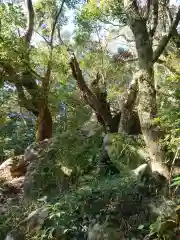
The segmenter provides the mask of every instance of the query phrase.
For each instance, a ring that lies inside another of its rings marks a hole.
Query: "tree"
[[[12,4],[1,4],[4,25],[2,30],[1,41],[2,52],[6,52],[1,58],[0,63],[2,71],[2,76],[4,80],[14,84],[17,90],[20,105],[35,115],[37,119],[37,125],[36,140],[41,141],[46,138],[52,137],[52,115],[49,106],[48,94],[49,94],[53,61],[54,41],[54,37],[56,33],[58,22],[61,14],[64,10],[65,1],[63,0],[58,7],[58,11],[53,4],[53,12],[50,27],[46,41],[48,44],[48,52],[46,70],[42,71],[41,67],[34,66],[33,61],[34,48],[31,42],[33,34],[35,30],[35,13],[32,2],[33,1],[29,0],[27,2],[28,17],[27,28],[23,36],[18,35],[17,33],[24,29],[24,25],[25,18],[20,7]],[[10,26],[10,24],[15,25],[15,29],[12,35],[12,31],[7,32],[5,28]],[[11,11],[14,17],[11,19],[7,11]],[[23,22],[23,25],[20,25],[20,16]],[[11,58],[12,50],[15,57]],[[14,38],[17,41],[14,43]],[[9,49],[10,45],[12,49]]]
[[[158,171],[168,179],[169,172],[167,167],[164,162],[164,158],[159,141],[160,137],[158,127],[153,121],[156,115],[156,92],[154,80],[154,72],[153,67],[163,52],[173,34],[173,32],[176,28],[179,22],[180,18],[180,7],[179,7],[176,15],[173,20],[168,32],[163,36],[155,50],[153,50],[153,42],[155,35],[158,23],[159,17],[158,12],[158,8],[160,4],[158,1],[147,1],[146,7],[144,11],[144,6],[139,6],[137,1],[124,1],[124,6],[126,10],[127,14],[128,23],[133,33],[135,40],[138,57],[138,61],[139,69],[137,73],[138,90],[138,97],[139,101],[138,108],[138,113],[145,142],[149,152],[151,160],[151,164],[153,171]],[[148,29],[148,21],[152,21],[152,27]],[[168,8],[169,4],[166,4],[167,9]]]

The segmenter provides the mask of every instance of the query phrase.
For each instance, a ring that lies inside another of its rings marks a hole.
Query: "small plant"
[[[157,237],[154,239],[163,240],[176,239],[176,232],[175,232],[177,225],[177,219],[172,217],[159,216],[157,220],[152,225],[151,223],[150,230],[150,235],[148,236],[153,237],[153,236]]]
[[[177,235],[179,234],[180,224],[180,206],[175,202],[177,201],[166,201],[165,204],[158,208],[160,210],[160,214],[156,220],[155,222],[150,225],[150,233],[148,236],[149,238],[147,239],[155,239],[162,240],[177,239]]]

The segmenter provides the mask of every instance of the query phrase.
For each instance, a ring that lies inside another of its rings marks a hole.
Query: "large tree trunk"
[[[43,87],[43,90],[37,86],[34,79],[31,75],[27,73],[26,79],[23,74],[23,86],[20,84],[16,84],[16,88],[18,93],[19,101],[20,105],[24,107],[29,111],[33,112],[37,119],[36,124],[36,141],[41,141],[47,138],[51,138],[52,136],[52,117],[51,112],[48,106],[48,91],[44,91],[47,89]],[[27,99],[27,98],[24,92],[24,88],[26,89],[31,96],[31,99]],[[42,99],[42,95],[44,95],[43,98],[45,99]]]
[[[138,104],[138,113],[140,121],[142,131],[145,143],[147,147],[151,161],[151,166],[153,171],[157,171],[161,174],[167,178],[169,177],[169,172],[167,167],[164,162],[164,158],[159,141],[160,140],[159,131],[158,127],[154,124],[154,119],[156,116],[156,93],[154,81],[153,60],[153,56],[152,41],[150,40],[146,25],[146,21],[141,19],[137,20],[131,22],[131,28],[135,37],[136,44],[136,48],[138,53],[139,66],[139,70],[137,74],[139,92],[138,99],[139,103]]]
[[[150,71],[143,69],[139,77],[138,83],[139,85],[139,96],[138,113],[140,121],[142,133],[143,133],[144,140],[148,150],[150,157],[151,161],[151,165],[152,171],[156,171],[167,178],[169,177],[169,172],[167,167],[165,163],[164,162],[164,155],[159,141],[160,139],[159,131],[158,127],[154,122],[154,118],[156,115],[156,93],[154,85],[154,79],[153,70]]]
[[[37,126],[36,137],[36,141],[42,141],[47,138],[51,138],[52,136],[52,116],[49,108],[46,104],[44,107],[40,109],[37,119]]]

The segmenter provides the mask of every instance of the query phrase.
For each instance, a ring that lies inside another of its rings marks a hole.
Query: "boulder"
[[[52,141],[52,139],[46,139],[42,141],[37,143],[35,142],[30,145],[25,149],[24,156],[24,161],[28,164],[32,163],[33,162],[46,151],[48,147]]]
[[[25,175],[23,190],[24,190],[24,197],[29,198],[38,198],[43,196],[47,194],[51,194],[51,190],[59,193],[67,189],[76,181],[77,175],[76,171],[70,169],[62,164],[58,158],[59,156],[59,151],[58,147],[59,143],[57,138],[53,138],[51,139],[46,139],[41,142],[32,144],[25,150],[24,159],[28,164],[27,171]]]
[[[25,175],[27,167],[27,165],[24,160],[24,156],[22,155],[18,156],[15,156],[8,159],[3,162],[0,166],[0,180],[3,181],[11,181],[13,178],[23,176]]]
[[[8,159],[3,162],[0,166],[0,180],[2,189],[1,194],[2,196],[3,194],[3,198],[5,197],[4,195],[8,195],[8,197],[10,193],[11,195],[22,192],[22,190],[24,183],[24,176],[26,172],[27,168],[27,165],[24,160],[24,156],[22,155],[18,156],[15,156]]]
[[[37,180],[38,171],[40,170],[42,164],[46,154],[47,151],[48,153],[48,147],[50,146],[51,140],[52,139],[46,139],[38,143],[33,143],[25,149],[24,155],[24,159],[27,164],[27,171],[25,175],[23,190],[24,190],[24,196],[27,197],[31,197],[33,194],[34,190],[36,190],[36,185],[37,181],[40,181],[40,179]]]
[[[90,227],[88,233],[88,238],[86,239],[91,240],[99,240],[103,239],[103,234],[104,236],[103,229],[103,228],[100,224],[96,223],[96,224]]]
[[[88,233],[88,235],[87,240],[111,240],[111,239],[115,240],[119,240],[119,239],[123,240],[127,240],[130,238],[126,238],[124,235],[124,234],[119,228],[111,227],[106,226],[106,224],[101,224],[97,223],[95,224],[89,228]]]
[[[10,194],[14,194],[21,193],[24,185],[24,178],[26,177],[22,176],[18,178],[15,178],[4,183],[3,186],[3,192],[7,194],[9,193]]]

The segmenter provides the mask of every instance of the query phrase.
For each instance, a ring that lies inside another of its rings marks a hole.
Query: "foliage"
[[[113,225],[114,230],[120,226],[124,230],[128,228],[128,223],[127,218],[122,216],[119,204],[122,200],[122,208],[126,201],[127,206],[124,206],[126,208],[131,207],[130,215],[136,214],[134,213],[143,214],[143,210],[140,206],[132,211],[134,205],[140,204],[140,196],[138,196],[137,190],[135,187],[135,179],[129,177],[119,178],[119,176],[111,178],[95,179],[90,175],[88,179],[86,176],[82,182],[79,187],[73,191],[70,191],[66,194],[53,200],[49,205],[50,210],[50,214],[46,222],[43,230],[38,234],[44,239],[48,238],[52,239],[60,237],[70,238],[74,237],[86,239],[89,224],[94,220],[100,223],[106,222],[106,227],[109,227]],[[140,219],[136,222],[136,227],[144,221],[145,216],[142,215]],[[46,224],[48,227],[47,229]]]
[[[19,203],[19,205],[17,205],[17,201],[15,200],[13,200],[14,202],[10,204],[6,203],[4,205],[5,210],[6,208],[6,212],[2,213],[1,212],[0,219],[0,228],[1,238],[4,239],[9,231],[10,231],[17,226],[17,222],[21,221],[21,219],[25,217],[28,212],[32,210],[34,206],[33,205],[29,205],[31,206],[25,204]]]
[[[180,137],[179,139],[180,131],[179,105],[180,103],[180,79],[178,75],[176,74],[167,74],[162,83],[161,84],[159,92],[159,109],[158,116],[155,121],[160,124],[160,125],[165,136],[163,136],[162,142],[166,150],[167,158],[171,159],[171,161],[174,157],[178,147],[179,147]],[[173,64],[175,71],[176,69],[178,70],[177,64],[178,60],[176,56],[177,55],[171,54],[168,61],[171,62],[168,64]]]
[[[108,153],[112,161],[121,171],[123,166],[128,168],[129,169],[133,169],[145,161],[147,161],[147,156],[146,152],[143,151],[143,143],[141,138],[135,137],[133,138],[126,135],[120,134],[122,135],[116,134],[109,134],[107,141],[107,143]]]
[[[179,234],[179,207],[176,202],[170,202],[166,204],[162,210],[161,208],[161,214],[153,224],[151,224],[150,229],[150,235],[149,233],[150,239],[153,237],[153,239],[161,240],[162,239],[177,239],[177,238]]]
[[[0,89],[0,93],[1,115],[2,113],[0,120],[1,121],[0,126],[0,156],[1,162],[6,158],[11,157],[9,156],[23,154],[24,150],[34,139],[34,118],[32,114],[19,107],[17,103],[17,99],[15,90],[9,86],[5,85],[4,88]],[[26,131],[26,134],[23,133]]]
[[[173,179],[173,182],[172,186],[180,186],[180,177],[178,177],[180,176],[176,177]]]
[[[13,65],[13,66],[21,68],[22,64],[20,60],[22,56],[26,52],[24,44],[22,38],[18,37],[18,31],[20,31],[24,29],[26,24],[26,19],[21,6],[16,6],[12,4],[5,4],[1,3],[0,6],[1,25],[1,29],[0,38],[1,38],[0,45],[1,56],[0,61],[7,61]]]
[[[55,194],[56,191],[58,193],[68,189],[68,186],[77,182],[80,176],[81,176],[86,172],[92,171],[95,167],[97,163],[97,156],[99,152],[101,144],[101,138],[97,134],[91,137],[83,136],[80,132],[71,130],[62,133],[54,139],[50,145],[40,153],[36,162],[32,166],[34,170],[33,173],[33,182],[27,183],[29,185],[30,183],[29,196],[35,198],[40,197],[45,194],[51,196],[51,191]],[[33,144],[33,149],[38,148],[38,144]]]
[[[13,155],[19,155],[24,153],[24,149],[34,140],[34,123],[31,121],[27,122],[27,124],[24,123],[22,119],[16,119],[17,118],[7,121],[6,126],[1,127],[0,147],[0,154],[3,159],[6,158],[7,158]],[[25,129],[27,132],[27,134],[25,136],[24,133]]]

